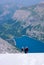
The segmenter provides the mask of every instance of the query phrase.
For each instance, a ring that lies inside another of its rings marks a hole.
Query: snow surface
[[[24,53],[20,54],[22,53],[18,54],[11,54],[5,53],[7,54],[0,54],[0,65],[44,65],[44,53],[35,53],[23,54]]]

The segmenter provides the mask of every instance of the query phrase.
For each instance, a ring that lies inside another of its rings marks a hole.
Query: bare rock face
[[[17,50],[16,47],[13,46],[9,43],[1,38],[0,39],[0,53],[19,53],[21,52]]]
[[[27,17],[32,13],[30,11],[22,10],[16,10],[16,11],[13,16],[13,19],[17,19],[21,21],[23,20],[23,21],[27,19]]]

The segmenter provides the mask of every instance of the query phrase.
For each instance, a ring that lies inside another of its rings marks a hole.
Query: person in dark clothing
[[[28,47],[26,47],[24,52],[27,53],[28,53]]]
[[[24,52],[24,47],[22,47],[21,51]]]
[[[23,46],[21,50],[21,51],[27,53],[28,53],[28,47],[24,48]]]

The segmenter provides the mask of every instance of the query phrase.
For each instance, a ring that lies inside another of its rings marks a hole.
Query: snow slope
[[[34,54],[35,53],[31,54],[32,53],[28,54],[3,54],[5,55],[1,54],[0,57],[0,65],[44,65],[44,53],[42,54],[43,53],[38,54],[40,53]]]

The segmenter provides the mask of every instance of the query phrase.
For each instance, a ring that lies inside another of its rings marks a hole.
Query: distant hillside
[[[16,38],[16,37],[19,37],[23,35],[27,35],[37,39],[41,41],[44,42],[44,3],[37,4],[38,5],[30,6],[30,7],[21,7],[21,8],[17,8],[16,10],[15,8],[9,9],[10,11],[12,11],[12,14],[11,13],[8,15],[5,16],[5,15],[3,16],[4,18],[1,20],[2,17],[0,16],[0,19],[1,21],[0,21],[2,24],[0,25],[0,35],[2,38],[4,38],[4,39],[8,39],[8,38],[11,39],[11,38]],[[6,18],[10,16],[10,18],[7,19]],[[3,24],[2,21],[5,20]],[[15,12],[14,12],[15,11]],[[9,13],[9,12],[8,12]],[[6,19],[6,20],[5,19]]]
[[[9,43],[1,38],[0,39],[0,53],[19,53],[21,52],[17,50],[16,47],[13,46]]]

